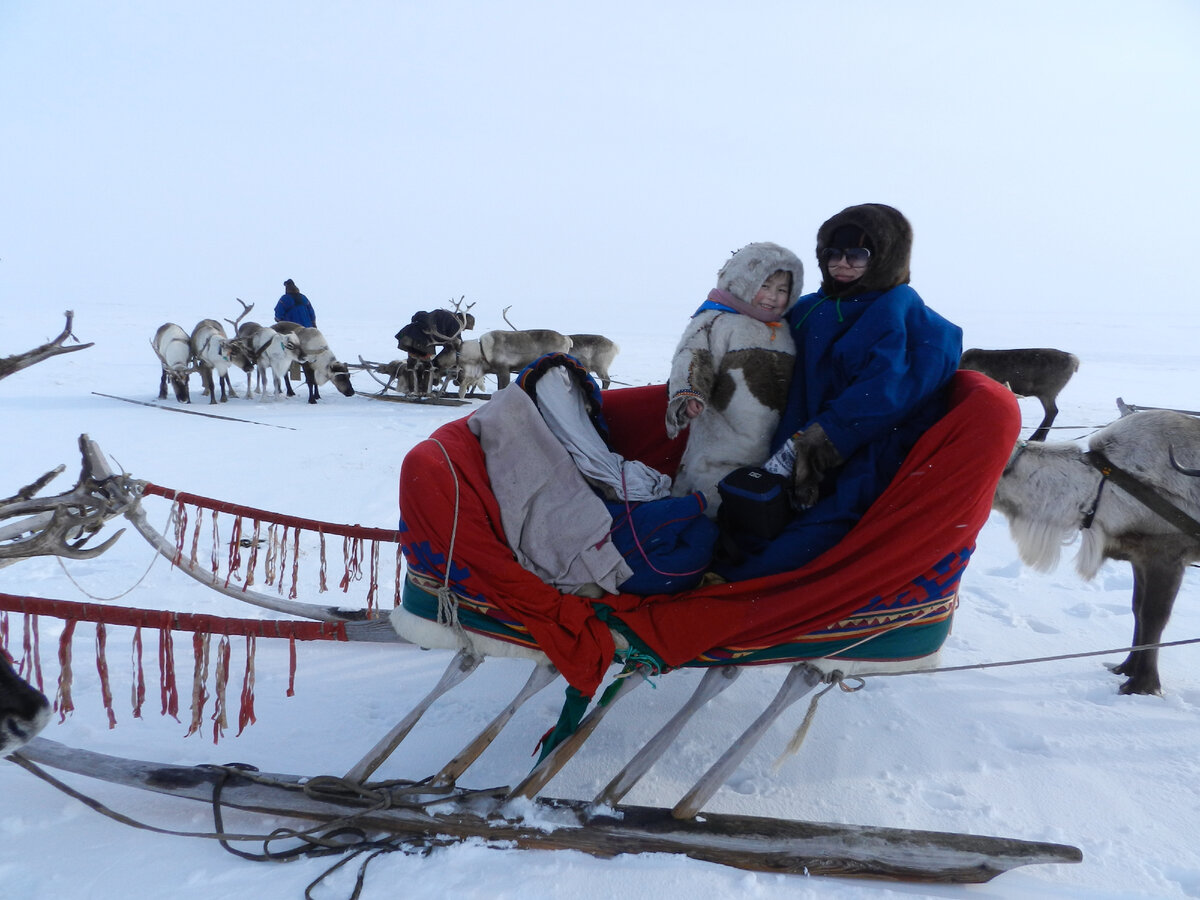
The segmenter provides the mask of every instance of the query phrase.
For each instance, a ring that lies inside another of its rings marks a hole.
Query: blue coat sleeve
[[[825,401],[815,418],[845,459],[862,447],[885,438],[947,384],[961,358],[962,330],[925,306],[918,294],[908,286],[900,286],[878,297],[836,344],[829,359],[836,371],[831,374],[845,385]]]

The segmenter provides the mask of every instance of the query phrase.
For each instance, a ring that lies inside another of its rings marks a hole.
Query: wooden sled
[[[624,667],[596,704],[522,780],[500,792],[489,814],[510,825],[514,801],[538,802],[546,786],[621,699],[642,683],[638,670],[662,671],[682,666],[708,669],[690,700],[589,803],[572,803],[581,829],[607,828],[607,817],[704,705],[732,683],[744,665],[786,664],[786,675],[777,695],[754,723],[719,757],[672,809],[652,811],[659,822],[674,820],[697,843],[721,842],[723,829],[712,814],[697,815],[782,712],[815,687],[862,667],[875,671],[925,666],[936,656],[950,628],[962,573],[990,508],[991,496],[1018,434],[1019,414],[1012,394],[982,376],[960,372],[953,383],[951,410],[913,450],[897,478],[839,549],[795,572],[661,597],[607,596],[597,601],[559,593],[517,565],[505,542],[478,443],[462,420],[445,425],[407,455],[400,482],[401,542],[407,564],[402,603],[391,615],[398,633],[417,645],[456,650],[439,683],[345,775],[351,782],[366,779],[387,759],[437,700],[464,681],[490,656],[527,657],[535,663],[528,682],[491,723],[422,785],[450,790],[511,719],[519,707],[562,673],[584,701],[599,692],[597,674],[615,661]],[[653,386],[605,392],[605,409],[616,451],[672,473],[682,444],[667,440],[662,428],[665,390]],[[955,880],[963,876],[938,865],[901,871],[890,863],[857,861],[824,868],[804,862],[807,872]],[[658,640],[689,617],[730,610],[724,640],[710,641],[711,629],[688,635],[692,644]],[[1023,862],[1079,861],[1076,848],[1043,846]],[[799,598],[806,610],[785,612],[794,623],[780,626],[778,612],[748,614],[747,607],[783,607]],[[915,533],[902,551],[890,550],[885,538],[906,527]],[[922,530],[918,524],[933,513],[949,517],[950,525]],[[747,852],[738,864],[758,869],[765,861]],[[845,846],[859,841],[846,830],[836,839]],[[776,822],[783,832],[802,823]]]
[[[626,852],[672,852],[752,870],[944,881],[981,882],[1018,865],[1080,861],[1076,847],[999,838],[719,815],[700,811],[782,713],[813,688],[859,669],[899,669],[930,664],[950,631],[959,582],[1020,424],[1013,395],[982,376],[961,372],[954,381],[951,411],[913,450],[896,480],[841,545],[803,569],[771,577],[659,597],[609,596],[600,601],[560,594],[517,565],[506,545],[477,442],[461,420],[442,427],[409,454],[402,469],[400,541],[407,563],[400,604],[389,616],[398,636],[415,644],[455,650],[439,683],[339,781],[381,788],[368,780],[435,702],[477,670],[488,656],[523,656],[534,662],[528,682],[482,731],[429,778],[397,788],[386,815],[356,799],[297,796],[298,777],[220,774],[222,805],[329,822],[355,816],[364,829],[413,839],[487,837],[530,848],[572,848],[602,856]],[[672,808],[629,807],[620,802],[708,701],[730,685],[746,665],[784,665],[786,673],[776,698]],[[639,671],[701,666],[706,671],[692,697],[591,801],[548,799],[543,789],[622,699],[644,682]],[[458,786],[467,771],[528,699],[555,680],[561,671],[580,699],[599,698],[589,713],[567,727],[562,741],[514,785],[478,793]],[[81,774],[212,803],[216,775],[210,767],[177,767],[100,756],[38,739],[23,752],[29,760]],[[682,447],[660,433],[665,393],[659,386],[606,392],[605,409],[617,450],[670,473]],[[338,629],[369,628],[374,641],[385,621],[367,611],[280,601],[272,608],[333,623]],[[117,491],[118,509],[136,526],[147,527],[128,491]],[[625,673],[600,692],[600,682],[615,660]],[[687,630],[678,626],[703,614],[706,628]],[[142,531],[166,556],[174,545]],[[114,492],[117,484],[101,470],[98,482]],[[913,539],[897,550],[895,535],[907,532]],[[99,453],[81,437],[85,458]],[[923,528],[936,515],[943,525]],[[616,614],[606,620],[599,603]]]

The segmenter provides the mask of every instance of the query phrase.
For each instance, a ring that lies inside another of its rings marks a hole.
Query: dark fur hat
[[[910,261],[913,235],[910,223],[897,209],[883,204],[870,203],[848,207],[827,220],[818,230],[816,250],[822,276],[822,288],[827,297],[849,296],[871,290],[885,290],[910,282]],[[856,281],[843,284],[832,279],[822,258],[822,251],[828,247],[846,248],[850,244],[871,249],[871,257],[864,275]],[[855,240],[855,230],[862,235]]]
[[[284,282],[285,292],[292,293],[299,293],[298,289],[293,280],[289,278]]]

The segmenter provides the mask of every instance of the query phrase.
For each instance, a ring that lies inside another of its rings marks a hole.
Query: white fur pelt
[[[1120,547],[1126,535],[1171,537],[1165,544],[1177,545],[1181,534],[1173,525],[1110,481],[1104,486],[1091,528],[1082,529],[1084,517],[1095,501],[1102,475],[1083,458],[1083,450],[1075,444],[1051,443],[1019,443],[997,487],[992,506],[1006,516],[1022,561],[1034,568],[1047,572],[1058,563],[1062,547],[1079,533],[1083,535],[1075,563],[1079,576],[1091,580],[1107,558],[1127,559]],[[1170,464],[1171,451],[1182,467],[1200,467],[1200,420],[1170,411],[1142,411],[1120,419],[1093,435],[1088,448],[1104,453],[1113,463],[1157,490],[1165,499],[1200,520],[1200,478],[1179,472]]]
[[[795,356],[795,345],[786,323],[768,324],[738,313],[705,310],[692,318],[675,352],[668,387],[667,431],[671,438],[690,425],[691,433],[671,492],[678,497],[699,489],[706,495],[709,516],[715,516],[720,501],[716,485],[729,472],[742,466],[760,465],[769,457],[769,444],[785,404]],[[689,421],[682,412],[688,398],[698,398],[704,405],[704,412]]]

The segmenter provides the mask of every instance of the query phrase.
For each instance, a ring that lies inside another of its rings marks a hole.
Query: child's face
[[[791,275],[780,269],[766,279],[753,299],[752,305],[772,313],[781,313],[786,309],[791,290]]]

